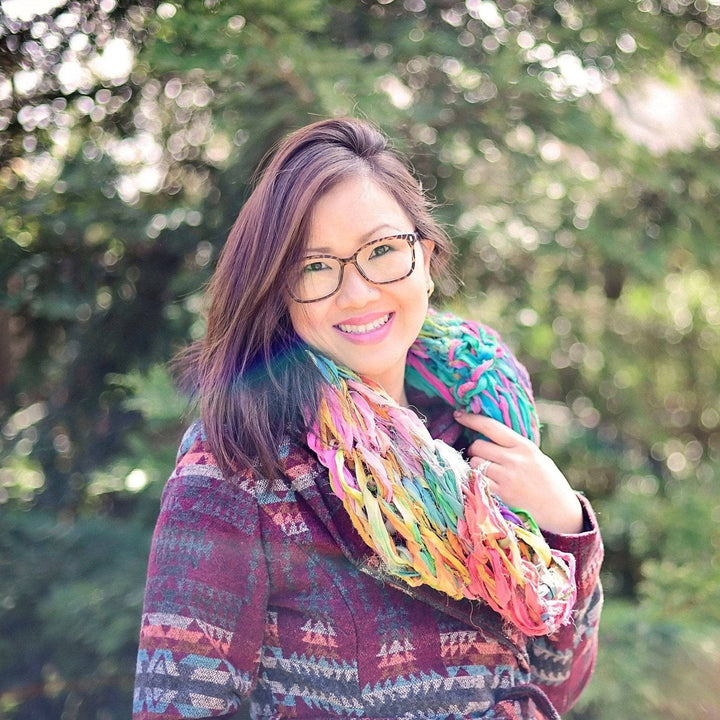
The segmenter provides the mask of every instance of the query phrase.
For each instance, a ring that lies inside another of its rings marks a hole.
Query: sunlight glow
[[[103,79],[124,81],[131,72],[134,62],[135,57],[131,45],[127,40],[116,38],[109,41],[98,56],[92,60],[91,67],[98,77]]]
[[[689,77],[681,77],[671,84],[656,78],[649,78],[624,95],[610,89],[603,91],[602,98],[607,108],[612,112],[619,127],[630,139],[646,147],[657,156],[671,150],[688,150],[714,129],[714,119],[720,115],[720,107],[717,98],[707,94]]]
[[[2,9],[6,16],[11,19],[26,22],[31,20],[38,15],[46,14],[59,7],[65,4],[66,0],[4,0],[2,3]]]
[[[412,90],[402,83],[396,76],[391,75],[387,75],[380,79],[378,85],[381,90],[386,93],[393,105],[400,109],[406,109],[412,105],[414,100],[414,96]]]
[[[125,485],[126,489],[132,492],[137,492],[143,489],[148,484],[148,477],[146,472],[142,469],[136,468],[129,473],[125,479]]]

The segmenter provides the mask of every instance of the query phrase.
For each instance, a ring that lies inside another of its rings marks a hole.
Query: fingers
[[[472,468],[477,469],[482,476],[485,476],[489,469],[493,464],[491,460],[478,456],[474,456],[469,459],[469,464]]]
[[[459,423],[470,429],[480,433],[498,445],[506,447],[512,447],[527,441],[524,437],[502,423],[489,417],[481,415],[459,411],[454,411],[454,419]]]
[[[455,412],[455,421],[484,436],[470,443],[467,451],[468,463],[488,479],[488,489],[510,507],[521,507],[530,513],[542,529],[563,533],[578,533],[582,527],[582,506],[567,480],[551,459],[543,453],[535,443],[492,418],[469,413]]]
[[[466,453],[473,467],[477,467],[485,460],[490,461],[496,470],[512,462],[519,452],[523,454],[529,450],[525,445],[525,438],[503,424],[491,418],[467,413],[455,413],[456,420],[473,430],[480,433],[485,437],[473,441],[467,449]]]
[[[486,459],[497,464],[502,464],[503,460],[507,457],[508,446],[503,446],[491,441],[481,439],[477,439],[469,445],[466,452],[469,457],[479,457],[481,460]]]

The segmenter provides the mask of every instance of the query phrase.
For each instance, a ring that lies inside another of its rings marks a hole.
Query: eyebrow
[[[359,247],[375,239],[382,239],[382,237],[391,237],[395,235],[399,235],[410,234],[407,232],[403,232],[399,230],[394,226],[387,223],[382,223],[360,237],[360,241],[356,247]],[[307,255],[327,254],[332,255],[332,249],[327,246],[322,246],[318,247],[308,247],[306,251]],[[377,237],[372,237],[384,230],[390,230],[389,234],[385,235],[380,235]]]

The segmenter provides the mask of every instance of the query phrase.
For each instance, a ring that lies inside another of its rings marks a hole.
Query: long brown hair
[[[419,235],[434,242],[431,264],[435,276],[446,269],[450,246],[446,235],[432,217],[428,201],[402,158],[389,148],[386,138],[368,121],[347,118],[319,121],[290,134],[269,158],[251,195],[242,208],[224,246],[208,290],[210,298],[206,335],[175,359],[183,384],[198,400],[206,437],[221,469],[227,474],[252,467],[269,477],[279,470],[279,443],[285,434],[302,432],[303,409],[316,407],[321,379],[290,322],[288,288],[306,248],[312,211],[319,198],[342,180],[356,174],[366,174],[392,195],[412,220]]]

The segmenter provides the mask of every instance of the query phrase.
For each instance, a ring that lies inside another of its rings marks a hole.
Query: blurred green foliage
[[[128,717],[147,551],[164,480],[172,468],[178,439],[192,412],[175,391],[164,365],[178,348],[204,332],[202,289],[261,158],[281,135],[322,116],[350,114],[371,118],[408,154],[456,243],[461,288],[447,288],[446,304],[498,327],[530,368],[545,425],[544,448],[598,509],[608,552],[603,578],[608,596],[597,673],[570,718],[720,718],[715,679],[720,674],[720,288],[718,121],[720,6],[708,0],[612,0],[536,3],[519,0],[262,0],[186,2],[59,0],[41,15],[24,3],[6,3],[0,14],[0,646],[0,716],[15,719]]]

